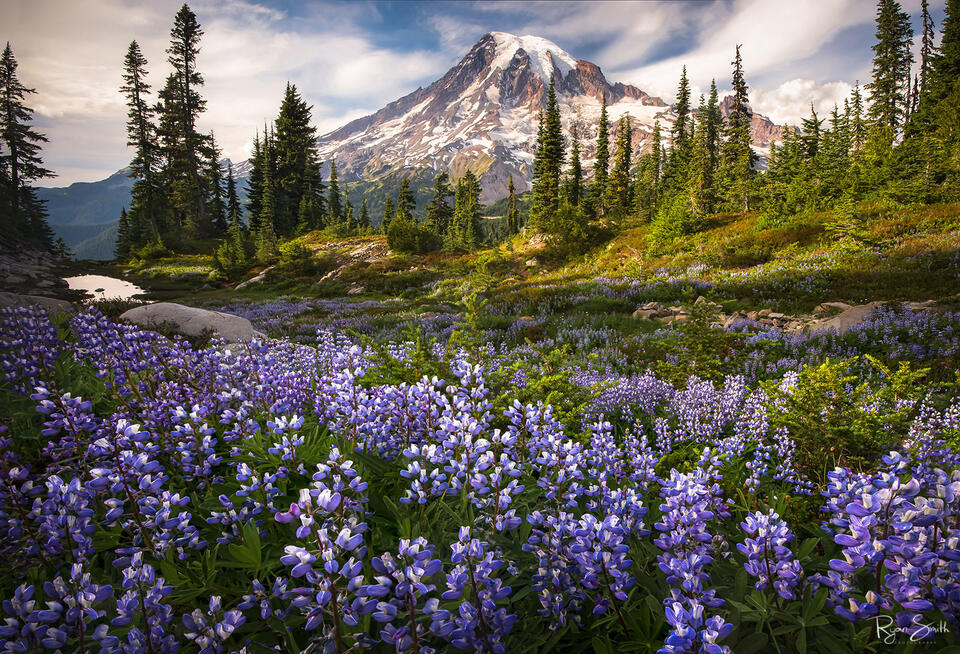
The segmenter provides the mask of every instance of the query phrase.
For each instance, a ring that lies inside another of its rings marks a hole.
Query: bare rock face
[[[120,318],[146,329],[156,329],[166,325],[183,335],[190,337],[199,337],[209,333],[214,333],[229,342],[247,341],[263,335],[254,330],[249,320],[239,316],[167,302],[160,302],[133,308],[122,314]]]

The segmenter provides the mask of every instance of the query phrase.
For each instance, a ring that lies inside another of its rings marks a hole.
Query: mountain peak
[[[559,77],[564,77],[577,66],[577,61],[565,51],[548,39],[532,35],[516,35],[505,32],[491,32],[486,36],[492,38],[496,45],[496,54],[491,66],[506,69],[521,50],[527,54],[534,70],[542,80],[548,81],[555,70],[559,73]]]
[[[519,191],[529,189],[534,155],[538,114],[546,105],[550,80],[553,76],[565,133],[576,125],[582,140],[581,158],[586,166],[592,160],[602,97],[606,97],[611,122],[629,113],[635,142],[644,148],[655,120],[670,111],[664,102],[631,85],[609,82],[596,64],[576,59],[547,38],[493,31],[485,35],[442,78],[391,103],[376,113],[356,120],[319,138],[319,152],[324,159],[336,158],[339,172],[344,179],[382,179],[416,169],[444,170],[457,177],[470,169],[481,178],[483,203],[505,196],[511,174]]]

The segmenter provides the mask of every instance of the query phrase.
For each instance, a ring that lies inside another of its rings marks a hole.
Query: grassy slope
[[[703,231],[662,246],[650,242],[647,225],[635,220],[627,222],[623,231],[610,242],[572,260],[559,259],[540,243],[519,237],[498,247],[467,255],[439,252],[419,256],[388,253],[382,236],[330,240],[315,232],[298,240],[313,253],[308,259],[280,261],[267,284],[239,291],[223,281],[217,282],[211,256],[185,255],[149,262],[132,270],[134,280],[162,294],[191,304],[240,298],[261,299],[281,295],[332,297],[354,293],[360,298],[402,297],[412,306],[462,301],[466,281],[476,279],[477,262],[487,261],[487,294],[493,303],[545,298],[551,289],[603,277],[627,278],[651,283],[691,280],[713,284],[712,297],[733,308],[771,307],[786,312],[801,313],[824,301],[918,300],[947,298],[957,293],[960,258],[960,203],[891,209],[865,205],[858,208],[854,238],[840,238],[827,227],[836,217],[830,212],[806,216],[775,227],[759,228],[756,214],[723,214],[712,217]],[[334,278],[317,281],[334,270]],[[534,256],[537,265],[525,265]]]

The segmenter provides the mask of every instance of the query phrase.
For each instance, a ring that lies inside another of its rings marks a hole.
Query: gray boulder
[[[72,311],[73,307],[71,303],[65,300],[33,295],[24,295],[7,292],[0,292],[0,307],[12,307],[38,305],[50,312],[57,312]]]
[[[809,327],[810,331],[814,333],[825,332],[832,330],[839,332],[843,332],[863,322],[872,312],[876,308],[885,304],[884,302],[878,301],[860,305],[850,306],[839,314],[830,318],[821,320],[811,323]]]
[[[167,302],[160,302],[133,308],[122,314],[120,318],[147,329],[154,329],[166,324],[177,332],[189,337],[198,337],[212,332],[230,342],[246,341],[263,335],[255,330],[249,320],[239,316]]]

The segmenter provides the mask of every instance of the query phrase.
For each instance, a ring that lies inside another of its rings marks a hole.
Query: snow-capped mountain
[[[640,148],[658,116],[669,122],[667,103],[633,86],[609,82],[596,64],[576,59],[547,39],[492,31],[475,44],[464,58],[439,80],[391,103],[374,114],[356,120],[319,138],[321,157],[336,159],[338,172],[368,179],[406,168],[426,167],[450,172],[456,178],[469,168],[481,176],[485,203],[505,196],[508,176],[512,173],[519,191],[529,189],[539,111],[545,107],[550,76],[554,77],[565,131],[577,124],[584,161],[592,161],[602,98],[606,94],[611,125],[626,112],[630,115],[635,147]]]
[[[341,176],[369,180],[412,168],[444,169],[457,178],[469,168],[481,177],[484,203],[506,196],[508,175],[512,174],[519,191],[529,190],[539,113],[546,105],[549,80],[553,76],[566,135],[576,125],[581,141],[581,155],[588,171],[593,162],[602,98],[606,95],[612,143],[618,118],[629,114],[635,152],[648,150],[654,122],[660,120],[666,136],[674,117],[668,104],[634,86],[609,82],[596,64],[573,57],[550,40],[536,36],[491,32],[479,40],[461,61],[437,81],[395,101],[375,113],[354,121],[319,138],[320,154],[325,159],[335,158]],[[778,133],[778,127],[762,116],[754,116],[754,139],[761,152]]]

